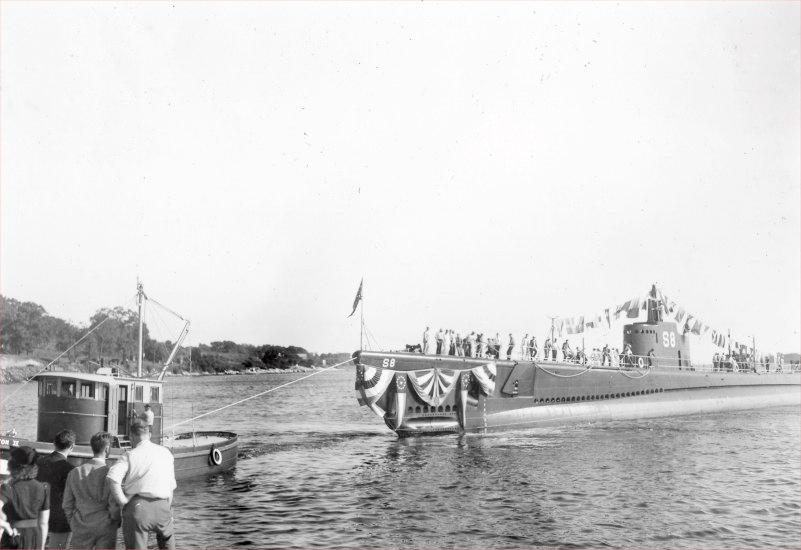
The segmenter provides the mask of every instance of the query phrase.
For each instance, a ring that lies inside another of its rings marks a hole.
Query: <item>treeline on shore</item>
[[[0,352],[49,363],[73,345],[91,328],[101,325],[85,339],[66,353],[58,362],[60,367],[91,371],[101,366],[117,367],[129,372],[135,369],[138,340],[138,317],[135,311],[121,307],[98,309],[90,318],[87,326],[79,326],[49,314],[41,305],[0,295],[0,311],[3,317],[0,326]],[[254,369],[289,369],[296,366],[311,367],[334,364],[349,359],[349,353],[310,353],[302,347],[290,346],[240,344],[232,341],[215,341],[208,344],[200,344],[190,349],[183,347],[172,361],[171,370],[175,373],[189,371],[210,373]],[[159,371],[174,345],[170,340],[159,341],[151,337],[146,322],[143,328],[143,368],[149,372]]]

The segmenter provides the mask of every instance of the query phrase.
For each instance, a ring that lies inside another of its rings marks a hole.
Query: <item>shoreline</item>
[[[22,383],[43,370],[48,363],[33,358],[25,359],[14,359],[8,356],[0,355],[0,386],[8,384]],[[326,367],[312,367],[296,366],[285,369],[262,369],[255,371],[236,371],[230,370],[226,372],[197,372],[189,373],[185,371],[178,373],[167,372],[164,378],[193,377],[218,377],[248,375],[279,374],[294,374],[318,371]],[[96,368],[89,369],[81,368],[75,364],[55,364],[55,368],[60,371],[83,372],[95,372]],[[159,371],[144,373],[146,376],[156,376]]]

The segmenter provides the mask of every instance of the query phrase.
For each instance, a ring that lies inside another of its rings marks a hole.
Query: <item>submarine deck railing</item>
[[[698,364],[688,362],[676,365],[676,357],[654,356],[631,354],[627,355],[619,354],[610,354],[602,364],[602,356],[596,357],[592,355],[579,360],[575,357],[549,358],[538,355],[533,359],[529,357],[506,359],[490,354],[475,356],[439,354],[438,357],[446,357],[454,359],[491,359],[497,361],[528,362],[532,361],[536,363],[570,365],[587,368],[604,368],[628,370],[667,369],[706,372],[727,372],[747,374],[752,373],[762,374],[769,373],[794,373],[801,372],[801,367],[797,364],[779,364],[775,362],[769,363],[767,367],[764,361],[754,361],[750,359],[736,359],[734,364],[724,356],[717,364],[711,363]],[[390,353],[400,353],[414,356],[420,354],[414,352],[392,351]]]

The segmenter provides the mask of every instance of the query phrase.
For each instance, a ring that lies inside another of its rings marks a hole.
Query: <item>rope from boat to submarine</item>
[[[304,380],[321,373],[346,364],[354,360],[353,357],[345,361],[316,371],[309,374],[274,387],[237,401],[207,412],[179,422],[165,428],[164,431],[171,430],[176,427],[185,424],[221,411],[240,404],[255,398],[262,396],[300,381]]]
[[[57,361],[67,353],[74,348],[112,317],[108,316],[104,319],[93,328],[87,332],[78,340],[76,342],[61,353],[54,359],[47,364],[44,368],[23,382],[23,384],[13,392],[5,397],[0,404],[3,405],[26,386],[31,381],[37,376],[45,372]]]

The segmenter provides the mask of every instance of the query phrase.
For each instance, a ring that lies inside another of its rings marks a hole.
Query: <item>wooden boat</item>
[[[617,358],[602,365],[585,362],[538,360],[503,361],[493,358],[462,357],[400,352],[359,351],[353,354],[357,367],[356,391],[359,403],[370,408],[394,431],[402,436],[444,433],[478,432],[530,428],[570,423],[708,413],[721,411],[801,404],[801,373],[796,371],[768,372],[757,369],[755,363],[730,368],[719,365],[696,365],[691,360],[688,334],[677,329],[676,323],[663,320],[654,287],[648,305],[648,320],[623,326],[623,343],[631,346],[632,353],[621,361]]]
[[[115,437],[108,461],[112,463],[131,447],[129,428],[131,420],[143,414],[145,405],[149,405],[154,417],[151,433],[152,441],[164,445],[173,453],[176,480],[218,473],[234,468],[237,462],[238,438],[233,432],[197,431],[172,435],[164,433],[163,419],[164,375],[180,344],[188,332],[188,320],[158,378],[142,377],[142,303],[146,298],[140,283],[138,289],[139,311],[139,347],[137,376],[120,376],[115,369],[105,368],[96,373],[57,371],[41,372],[33,378],[38,384],[37,434],[35,439],[0,436],[0,453],[2,473],[6,474],[9,449],[16,446],[30,446],[40,454],[53,452],[54,448],[52,441],[57,433],[67,428],[76,432],[76,445],[69,459],[76,465],[90,460],[93,455],[89,442],[92,435],[100,431],[107,431]]]

